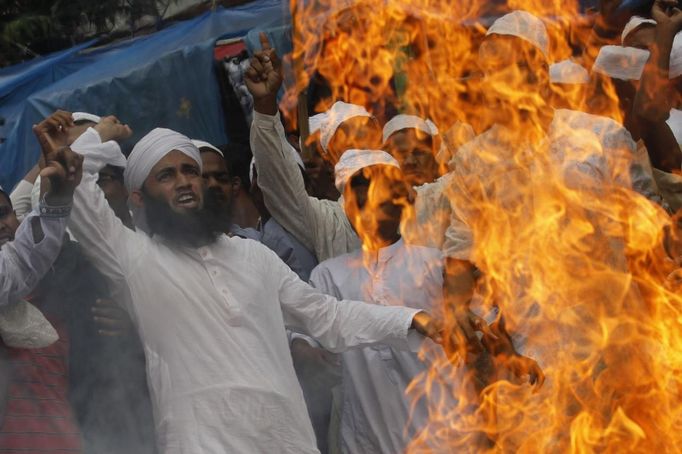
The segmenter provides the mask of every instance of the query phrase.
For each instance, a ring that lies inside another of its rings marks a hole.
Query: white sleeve
[[[287,327],[297,332],[306,334],[317,340],[326,349],[333,352],[341,352],[353,347],[384,343],[408,350],[408,332],[414,316],[420,310],[411,308],[394,306],[384,306],[348,300],[338,300],[331,296],[325,295],[302,281],[284,264],[273,259],[277,256],[272,254],[271,264],[274,275],[280,275],[280,302]]]
[[[22,179],[14,189],[10,195],[10,199],[15,212],[19,219],[23,219],[32,210],[31,199],[31,195],[34,184]]]
[[[266,115],[254,111],[254,116],[251,128],[251,147],[255,160],[258,176],[258,185],[263,193],[265,204],[275,220],[307,248],[314,251],[319,261],[359,248],[358,239],[338,202],[317,199],[308,195],[306,191],[303,178],[298,164],[289,158],[285,147],[291,147],[287,140],[278,114],[274,116]]]
[[[36,213],[30,213],[21,224],[15,235],[14,241],[7,243],[0,251],[0,306],[13,303],[29,294],[39,282],[50,268],[60,252],[67,222],[67,218],[64,214],[57,217],[38,217]],[[37,244],[34,240],[33,223],[39,222],[43,237]]]
[[[147,243],[145,234],[133,231],[124,226],[120,219],[114,214],[97,183],[99,169],[104,165],[103,161],[94,159],[89,153],[89,148],[79,148],[78,140],[71,145],[73,150],[84,155],[83,174],[82,180],[74,194],[73,208],[69,225],[71,231],[79,242],[87,256],[101,273],[115,286],[124,285],[127,275],[131,270],[136,259],[142,256]]]

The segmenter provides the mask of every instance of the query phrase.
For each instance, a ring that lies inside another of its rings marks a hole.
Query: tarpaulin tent
[[[135,129],[130,144],[156,126],[172,128],[192,137],[219,144],[227,143],[218,85],[213,68],[213,49],[216,39],[244,35],[250,30],[280,23],[288,16],[288,4],[279,0],[259,0],[242,6],[226,9],[222,8],[171,26],[153,34],[85,53],[81,51],[88,43],[35,62],[30,62],[0,71],[0,116],[5,116],[4,143],[0,144],[0,184],[9,189],[35,164],[39,155],[39,148],[30,128],[56,109],[81,110],[101,115],[114,114]],[[29,85],[27,79],[48,70],[55,75],[53,83]],[[5,102],[5,94],[12,102]]]

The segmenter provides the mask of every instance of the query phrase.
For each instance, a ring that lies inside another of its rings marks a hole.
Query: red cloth
[[[68,383],[68,349],[69,345],[66,330],[58,324],[50,320],[61,338],[54,344],[44,349],[17,349],[7,348],[12,369],[12,373],[8,393],[8,401],[3,424],[0,430],[0,454],[28,454],[54,452],[69,454],[80,454],[82,450],[80,433],[67,397]]]

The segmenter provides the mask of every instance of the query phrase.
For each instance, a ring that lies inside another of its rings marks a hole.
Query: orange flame
[[[469,145],[470,160],[455,160],[454,183],[448,194],[458,215],[465,219],[475,238],[471,260],[483,272],[476,291],[483,307],[499,307],[511,332],[523,338],[519,348],[539,362],[548,380],[539,392],[502,374],[481,389],[475,385],[478,375],[464,366],[450,367],[451,362],[462,362],[458,351],[450,352],[448,363],[435,363],[411,384],[410,393],[429,398],[429,423],[410,445],[409,452],[676,452],[681,444],[682,319],[679,296],[665,279],[672,270],[661,247],[663,230],[670,220],[663,210],[630,189],[628,149],[604,150],[604,137],[570,119],[556,123],[558,106],[623,119],[612,82],[601,79],[579,90],[550,86],[545,65],[571,57],[575,48],[584,48],[578,56],[588,68],[599,49],[590,47],[576,3],[556,0],[510,0],[496,7],[483,0],[420,0],[405,2],[363,0],[344,10],[334,0],[321,0],[310,6],[292,0],[296,29],[293,55],[325,78],[331,89],[331,98],[320,101],[316,110],[323,111],[336,99],[363,105],[381,117],[388,107],[434,120],[444,130],[459,120],[472,125],[476,131],[494,135],[494,141],[481,138]],[[521,9],[544,19],[551,43],[548,62],[532,46],[501,38],[491,47],[481,46],[486,29],[480,17]],[[597,175],[583,164],[597,158],[609,175]],[[308,85],[311,74],[300,73],[292,97]],[[552,143],[547,141],[550,122]],[[530,63],[525,69],[516,63]]]

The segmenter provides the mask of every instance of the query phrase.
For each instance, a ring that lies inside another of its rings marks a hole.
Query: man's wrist
[[[276,96],[269,96],[264,98],[254,99],[254,110],[262,114],[269,115],[275,115],[278,111]]]
[[[48,193],[41,198],[39,205],[39,213],[41,217],[60,218],[69,216],[72,206],[72,197],[58,196],[51,195]]]

